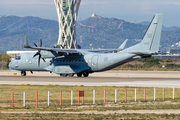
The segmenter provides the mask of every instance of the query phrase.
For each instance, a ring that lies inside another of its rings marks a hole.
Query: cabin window
[[[65,60],[62,61],[65,62]]]
[[[78,61],[81,63],[81,60]]]
[[[62,60],[59,61],[62,62]]]
[[[68,62],[68,60],[65,61]]]
[[[84,63],[84,60],[81,61]]]
[[[72,61],[75,62],[75,60]]]
[[[16,60],[20,60],[21,58],[21,56],[18,56],[14,59]]]
[[[69,62],[72,62],[72,60],[69,60]]]

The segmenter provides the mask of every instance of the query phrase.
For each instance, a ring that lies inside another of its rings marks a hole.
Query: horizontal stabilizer
[[[129,52],[130,54],[143,55],[153,55],[157,53],[155,53],[143,52]]]

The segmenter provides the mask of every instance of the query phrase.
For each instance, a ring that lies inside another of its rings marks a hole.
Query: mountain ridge
[[[90,17],[87,19],[81,21],[77,21],[76,30],[77,41],[81,48],[90,49],[95,48],[93,49],[106,48],[118,48],[121,43],[126,39],[130,39],[129,40],[126,47],[139,43],[143,37],[145,33],[148,26],[139,24],[131,23],[121,19],[111,18],[106,18],[100,16]],[[31,46],[34,43],[39,43],[39,39],[43,39],[43,46],[48,47],[53,47],[57,43],[58,39],[59,29],[59,25],[58,21],[38,18],[39,17],[26,16],[28,17],[9,16],[3,17],[3,15],[0,19],[0,43],[1,41],[0,49],[0,53],[4,53],[10,50],[19,50],[23,49],[23,45],[24,41],[26,35],[28,35]],[[176,30],[162,31],[161,46],[160,50],[164,51],[168,51],[174,44],[177,49],[180,45],[175,45],[180,42],[180,29]]]

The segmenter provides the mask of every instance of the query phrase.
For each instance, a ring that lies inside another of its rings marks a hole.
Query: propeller
[[[39,51],[33,56],[33,58],[39,55],[38,62],[38,66],[40,66],[41,53],[40,55],[41,50],[37,50]],[[40,47],[42,47],[42,39],[40,39]],[[37,47],[39,46],[35,43],[33,44]],[[46,62],[44,58],[41,59],[45,62]]]

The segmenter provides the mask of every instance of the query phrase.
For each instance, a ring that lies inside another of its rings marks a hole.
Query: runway
[[[97,73],[92,74],[87,78],[82,77],[82,78],[75,77],[71,78],[69,77],[65,78],[55,74],[51,74],[48,72],[35,72],[32,76],[29,72],[26,77],[21,77],[19,72],[16,76],[14,76],[14,72],[8,71],[0,71],[0,84],[11,84],[15,85],[20,84],[41,85],[53,84],[60,85],[74,85],[95,86],[124,86],[145,87],[171,87],[180,88],[180,72],[171,72],[167,71],[163,72],[151,71],[112,71]]]

